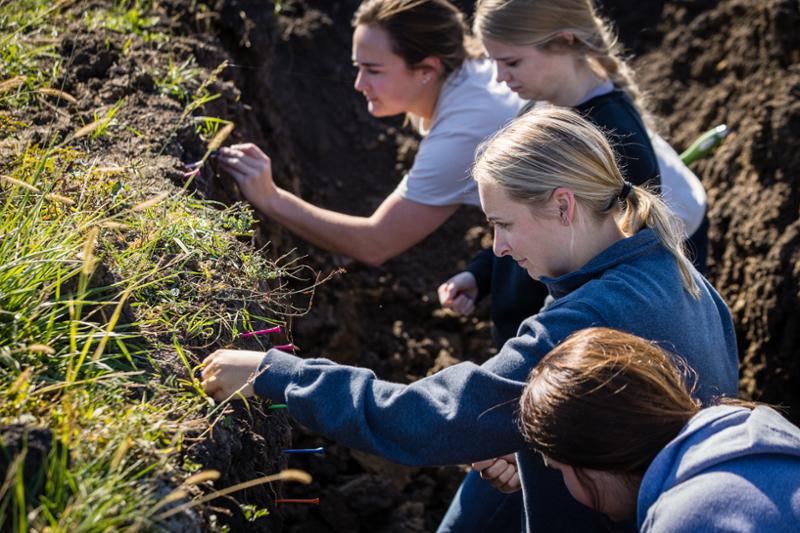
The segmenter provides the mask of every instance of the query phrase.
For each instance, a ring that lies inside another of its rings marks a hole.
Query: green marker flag
[[[681,159],[687,166],[709,154],[729,133],[728,128],[724,123],[711,129],[703,134],[693,142],[691,146],[680,155]]]

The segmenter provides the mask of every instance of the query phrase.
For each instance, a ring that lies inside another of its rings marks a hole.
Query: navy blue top
[[[475,277],[478,287],[478,300],[491,293],[491,312],[493,338],[498,348],[515,335],[522,321],[540,310],[547,295],[546,286],[534,280],[510,257],[498,258],[489,250],[484,250],[472,260],[467,269]],[[614,148],[623,177],[638,186],[648,182],[659,186],[659,169],[656,156],[640,114],[627,94],[618,87],[608,92],[590,99],[574,108],[580,114],[604,132]]]
[[[481,365],[465,361],[407,385],[379,380],[370,369],[339,365],[322,358],[305,359],[273,349],[266,353],[260,368],[270,365],[254,382],[255,393],[274,402],[287,403],[290,414],[302,424],[345,445],[407,465],[463,464],[517,452],[528,526],[531,530],[539,500],[564,484],[549,484],[538,477],[537,454],[527,450],[515,422],[518,402],[531,369],[556,345],[578,330],[594,326],[614,328],[658,342],[662,347],[684,357],[699,375],[697,394],[703,400],[719,394],[736,395],[739,364],[731,312],[711,285],[696,272],[692,273],[701,293],[697,300],[683,288],[679,269],[672,255],[661,245],[653,231],[646,229],[615,243],[577,271],[554,279],[542,279],[555,299],[542,312],[523,321],[518,336],[508,341],[496,356]],[[560,516],[569,522],[574,510],[564,508]]]
[[[690,420],[677,436],[657,455],[648,468],[640,485],[637,506],[638,529],[645,533],[666,531],[680,533],[715,531],[736,531],[760,533],[783,533],[796,532],[800,523],[800,429],[766,406],[760,406],[752,410],[744,407],[720,405],[702,410]]]

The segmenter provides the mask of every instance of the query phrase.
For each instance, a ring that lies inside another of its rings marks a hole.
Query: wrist
[[[285,196],[287,192],[279,188],[272,183],[271,186],[266,188],[259,196],[256,203],[253,204],[265,215],[270,216],[278,212]]]

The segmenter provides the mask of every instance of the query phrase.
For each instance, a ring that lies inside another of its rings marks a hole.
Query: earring
[[[430,78],[429,77],[425,77],[422,80],[423,85],[428,83]]]

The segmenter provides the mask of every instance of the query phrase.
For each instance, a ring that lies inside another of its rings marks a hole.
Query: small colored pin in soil
[[[284,409],[288,408],[287,404],[273,404],[269,406],[268,409]]]
[[[276,499],[275,502],[277,504],[290,503],[307,504],[311,504],[318,505],[320,501],[319,497],[312,499]]]
[[[283,345],[277,345],[273,346],[273,348],[279,350],[287,352],[293,352],[300,348],[298,347],[293,344],[285,344]]]
[[[324,453],[324,447],[317,447],[319,448],[299,449],[284,449],[282,453],[289,454],[320,454]]]
[[[281,333],[281,326],[276,326],[271,328],[261,330],[251,331],[240,333],[239,338],[245,338],[254,336],[271,334],[276,333]]]

